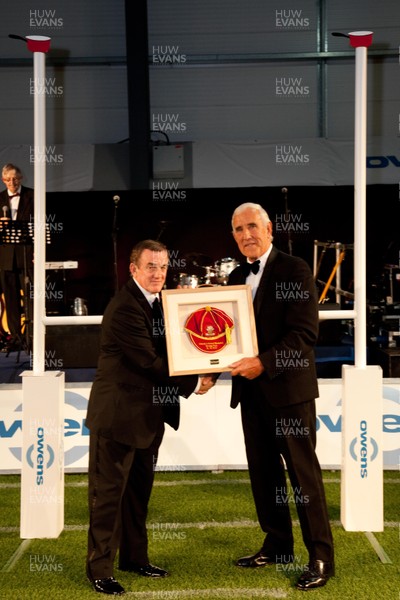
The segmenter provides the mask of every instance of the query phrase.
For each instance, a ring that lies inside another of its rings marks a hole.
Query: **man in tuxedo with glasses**
[[[169,376],[163,317],[158,301],[166,279],[169,259],[167,247],[159,241],[145,240],[136,245],[131,252],[129,269],[131,277],[112,299],[104,312],[101,329],[100,354],[96,373],[89,400],[86,424],[90,431],[89,470],[89,510],[90,514],[87,555],[87,575],[96,592],[117,595],[125,593],[124,589],[114,577],[114,559],[119,551],[118,564],[120,570],[134,572],[147,577],[165,577],[169,572],[149,562],[146,524],[147,510],[152,488],[159,447],[162,441],[165,423],[178,430],[180,407],[179,396],[188,397],[193,393],[204,394],[215,384],[215,378],[208,376]]]
[[[8,343],[8,350],[20,348],[21,338],[21,317],[23,310],[21,291],[26,292],[28,296],[25,300],[25,313],[28,307],[31,313],[32,305],[29,286],[26,285],[25,276],[31,283],[33,279],[33,245],[24,246],[20,244],[0,244],[0,280],[4,298],[8,328],[11,338]],[[0,194],[0,215],[2,220],[33,221],[34,213],[34,190],[22,185],[23,176],[20,168],[9,162],[2,169],[2,180],[6,187]]]

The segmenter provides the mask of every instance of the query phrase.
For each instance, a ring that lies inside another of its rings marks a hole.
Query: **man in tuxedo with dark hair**
[[[31,292],[26,284],[25,277],[31,281],[33,277],[33,245],[25,245],[25,252],[22,244],[0,244],[0,280],[4,298],[8,327],[11,337],[8,348],[20,347],[21,337],[21,317],[23,309],[21,291]],[[6,187],[0,194],[0,214],[2,220],[33,221],[34,213],[34,190],[21,184],[23,177],[20,168],[9,162],[2,169],[2,180]],[[32,305],[28,296],[25,300],[25,310]]]
[[[215,379],[210,376],[169,376],[164,323],[158,299],[166,279],[169,258],[166,246],[159,241],[143,240],[132,249],[130,260],[130,279],[111,300],[104,313],[101,329],[100,352],[97,369],[89,400],[86,424],[90,431],[89,470],[89,509],[90,515],[87,557],[87,576],[98,593],[121,595],[126,591],[113,576],[115,555],[119,552],[119,569],[138,573],[148,577],[166,577],[167,571],[149,563],[146,523],[147,509],[152,488],[159,447],[162,441],[165,422],[175,429],[179,426],[180,396],[187,397],[193,393],[204,394],[214,385]]]
[[[266,211],[259,204],[245,203],[236,208],[232,217],[233,236],[247,262],[233,270],[229,277],[229,285],[249,284],[252,290],[259,356],[242,358],[231,365],[232,381],[231,407],[235,408],[240,404],[247,459],[254,501],[261,529],[266,534],[261,547],[255,554],[237,559],[237,566],[251,568],[263,567],[267,565],[284,565],[295,562],[293,533],[289,507],[295,502],[304,543],[308,552],[308,562],[298,579],[296,587],[301,590],[309,590],[323,586],[334,573],[334,551],[321,470],[316,453],[316,413],[315,400],[319,393],[315,366],[314,347],[317,341],[319,324],[317,292],[311,269],[303,259],[282,252],[273,245],[272,224]],[[292,488],[287,486],[286,469]]]

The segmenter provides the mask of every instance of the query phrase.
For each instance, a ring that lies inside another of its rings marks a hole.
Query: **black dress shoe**
[[[242,567],[253,568],[262,567],[267,565],[280,563],[285,564],[293,562],[293,552],[276,553],[259,550],[256,554],[239,558],[236,562],[236,566]]]
[[[133,572],[135,572],[143,576],[148,577],[158,578],[165,577],[169,576],[169,573],[165,570],[156,566],[149,564],[142,566],[132,563],[126,566],[123,565],[119,566],[119,570]]]
[[[324,586],[327,582],[334,574],[334,564],[331,562],[327,562],[320,560],[312,560],[306,567],[304,571],[297,581],[296,587],[301,590],[308,590]]]
[[[124,588],[116,581],[114,577],[107,577],[109,578],[97,579],[92,579],[90,580],[96,592],[112,595],[123,595],[125,592]]]

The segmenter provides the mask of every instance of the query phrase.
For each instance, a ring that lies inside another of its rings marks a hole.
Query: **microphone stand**
[[[168,221],[160,221],[159,223],[160,229],[158,234],[156,238],[156,241],[159,241],[163,234],[167,228],[170,222]]]
[[[288,207],[287,192],[287,188],[282,188],[282,191],[284,195],[285,209],[285,215],[287,219],[287,221],[286,222],[290,224],[289,217],[290,211]],[[290,227],[289,227],[287,232],[288,236],[288,242],[287,240],[288,246],[288,254],[292,256],[292,243]]]
[[[113,197],[114,203],[114,212],[112,233],[113,245],[113,257],[114,261],[113,265],[114,269],[114,296],[119,289],[118,272],[117,249],[117,234],[118,230],[117,221],[117,213],[118,203],[120,199],[118,195]]]

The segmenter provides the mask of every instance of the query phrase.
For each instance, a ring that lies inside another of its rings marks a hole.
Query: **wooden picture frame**
[[[213,286],[197,288],[162,290],[162,297],[169,368],[170,375],[218,373],[230,370],[229,365],[242,358],[257,356],[258,348],[251,290],[250,285],[234,285],[232,286]]]

